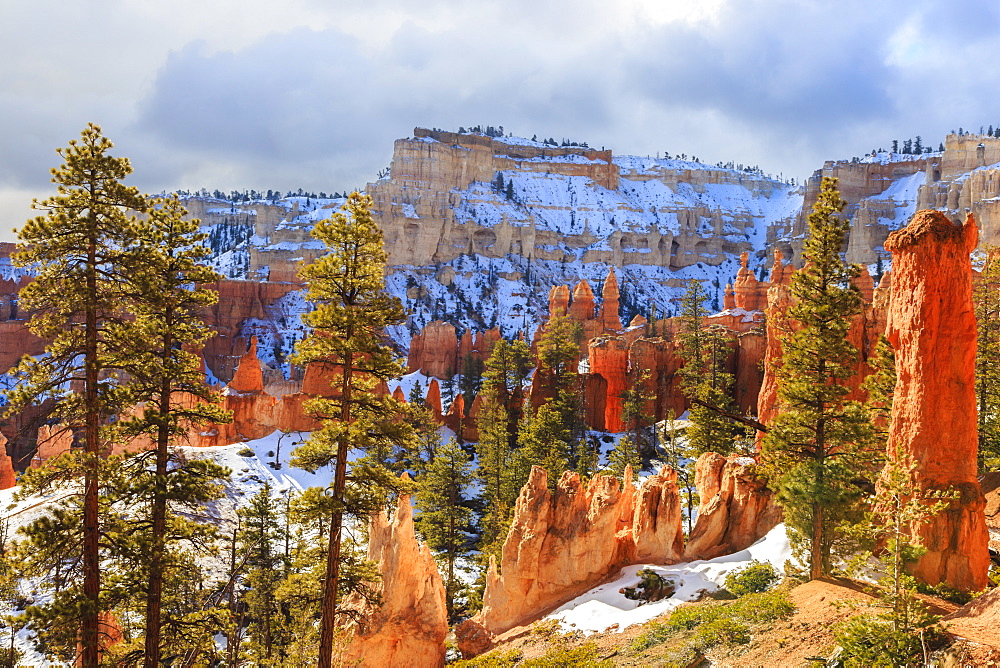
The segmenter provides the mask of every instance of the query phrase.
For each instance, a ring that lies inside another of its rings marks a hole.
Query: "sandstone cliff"
[[[475,621],[493,635],[534,619],[550,609],[583,592],[624,566],[642,560],[658,563],[676,563],[681,557],[683,549],[679,498],[675,473],[665,468],[645,481],[638,491],[631,484],[624,487],[616,477],[597,475],[586,486],[574,472],[564,472],[554,492],[549,492],[546,471],[533,466],[529,479],[518,499],[511,528],[505,541],[500,565],[492,559],[488,572],[483,608]]]

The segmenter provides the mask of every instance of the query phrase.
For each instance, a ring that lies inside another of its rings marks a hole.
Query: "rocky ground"
[[[680,663],[676,642],[669,641],[638,651],[633,644],[658,621],[588,635],[578,632],[564,633],[549,619],[502,634],[495,649],[482,657],[482,666],[513,666],[521,662],[553,655],[554,651],[569,651],[590,645],[593,662],[607,661],[614,666],[719,666],[746,668],[761,666],[817,666],[819,659],[831,658],[836,648],[832,628],[840,621],[869,610],[869,605],[875,601],[862,584],[851,580],[830,578],[791,587],[788,594],[795,608],[793,615],[773,623],[753,626],[750,643],[715,647],[704,654],[691,656],[689,663]],[[924,598],[932,611],[945,617],[944,623],[949,634],[947,644],[934,652],[935,666],[1000,666],[1000,589],[994,589],[964,607],[936,598]],[[689,606],[717,605],[719,601],[709,598]]]

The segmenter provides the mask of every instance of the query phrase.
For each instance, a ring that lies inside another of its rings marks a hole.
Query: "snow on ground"
[[[277,431],[270,435],[253,441],[210,447],[178,447],[179,451],[192,458],[209,459],[230,469],[232,473],[230,480],[225,483],[224,496],[207,506],[208,513],[218,524],[223,533],[231,529],[237,508],[242,506],[268,482],[271,486],[273,497],[279,497],[287,491],[295,493],[312,486],[327,487],[332,479],[332,468],[328,466],[312,473],[288,466],[291,452],[309,434],[296,432],[285,434]],[[67,491],[54,492],[43,496],[35,496],[15,501],[16,487],[0,491],[0,509],[9,523],[9,535],[12,540],[20,539],[15,530],[45,515],[51,505],[71,493]],[[38,667],[61,666],[66,664],[47,661],[44,656],[36,652],[28,629],[22,629],[14,637],[14,647],[22,652],[21,665]],[[37,603],[44,601],[49,594],[35,582],[23,581],[19,586],[21,593]],[[221,576],[223,564],[205,562],[209,577]],[[0,605],[0,614],[18,614],[20,611]],[[5,630],[0,636],[0,642],[6,644],[11,641]],[[253,454],[242,455],[249,449]]]
[[[632,625],[644,623],[677,607],[685,602],[697,600],[703,592],[711,593],[721,588],[727,574],[748,564],[753,560],[770,562],[780,573],[786,560],[791,559],[791,549],[783,524],[779,524],[764,537],[743,551],[709,560],[703,560],[666,566],[649,564],[637,564],[623,568],[618,578],[593,589],[562,606],[545,618],[559,620],[565,631],[579,630],[588,633],[602,632],[616,625],[619,632]],[[619,592],[623,587],[635,587],[641,580],[635,573],[644,568],[650,568],[663,577],[676,583],[677,589],[671,598],[644,604],[627,598]]]

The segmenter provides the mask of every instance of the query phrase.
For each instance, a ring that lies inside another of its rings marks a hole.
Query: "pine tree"
[[[144,666],[151,668],[160,665],[161,598],[165,567],[169,502],[184,503],[212,497],[216,480],[228,476],[228,470],[204,461],[188,462],[170,451],[170,446],[194,424],[227,422],[232,418],[214,404],[220,398],[205,385],[201,358],[189,349],[202,344],[211,333],[200,318],[200,309],[217,302],[217,292],[196,286],[218,281],[219,275],[201,263],[211,251],[200,243],[208,236],[199,232],[199,221],[182,219],[186,212],[176,198],[153,201],[147,219],[137,225],[137,237],[127,296],[133,319],[107,323],[107,338],[117,341],[112,363],[127,373],[131,381],[126,389],[129,404],[143,404],[143,409],[137,416],[117,422],[115,429],[124,439],[148,438],[155,444],[152,451],[129,458],[128,465],[133,474],[128,481],[150,512],[148,552],[143,560],[148,568]],[[150,456],[155,460],[152,471],[147,468]],[[192,405],[191,397],[203,400]]]
[[[401,376],[404,369],[395,352],[385,344],[385,328],[402,322],[405,314],[398,299],[385,294],[384,270],[386,258],[381,233],[371,214],[371,197],[352,192],[343,208],[348,215],[338,213],[316,225],[311,235],[325,243],[329,252],[301,270],[300,275],[308,282],[308,298],[316,308],[304,317],[313,332],[299,344],[295,358],[299,365],[318,361],[333,362],[338,370],[332,382],[335,397],[311,399],[306,408],[322,420],[322,427],[293,453],[293,465],[311,471],[332,464],[334,468],[326,575],[324,581],[319,662],[321,668],[331,667],[340,584],[342,535],[345,513],[361,518],[386,506],[389,492],[398,487],[398,481],[384,465],[389,453],[411,437],[412,429],[406,421],[395,419],[403,410],[391,397],[380,397],[375,391],[377,383]],[[353,450],[363,454],[348,467],[348,455]]]
[[[732,397],[733,375],[726,371],[725,363],[730,351],[727,338],[719,327],[705,327],[704,320],[708,314],[703,304],[707,295],[699,280],[691,280],[681,305],[681,332],[678,338],[680,344],[679,355],[685,362],[680,371],[682,392],[692,403],[688,416],[692,423],[688,431],[688,442],[695,456],[712,451],[728,456],[733,450],[738,430],[733,420],[723,413],[733,414],[735,410]]]
[[[980,258],[982,266],[974,285],[973,299],[978,331],[975,383],[978,409],[979,467],[980,472],[1000,469],[1000,250],[994,247],[987,247]]]
[[[113,146],[98,126],[91,124],[68,147],[57,151],[65,163],[52,171],[58,194],[32,206],[48,213],[27,222],[18,234],[19,245],[13,261],[19,266],[33,266],[36,279],[20,292],[20,307],[33,314],[29,327],[35,335],[51,341],[41,359],[25,358],[17,368],[20,384],[9,396],[8,415],[45,398],[56,399],[54,416],[80,428],[86,457],[78,459],[84,476],[81,558],[83,566],[82,594],[72,615],[80,627],[81,663],[86,667],[99,665],[98,627],[101,583],[99,547],[99,458],[104,448],[100,434],[101,425],[122,408],[114,370],[106,361],[114,343],[104,337],[104,324],[123,317],[123,278],[132,259],[129,252],[136,236],[135,223],[129,212],[144,211],[147,205],[136,189],[120,182],[132,171],[128,160],[107,155]],[[63,392],[71,380],[83,387],[79,393]]]
[[[695,470],[698,456],[691,450],[687,440],[678,433],[680,429],[674,411],[670,408],[664,421],[660,439],[663,444],[664,456],[664,462],[676,471],[678,476],[678,487],[683,497],[686,511],[687,532],[689,536],[693,528],[694,511],[699,498],[695,484]]]
[[[926,665],[927,659],[924,634],[938,634],[942,630],[934,625],[938,618],[930,614],[926,605],[918,595],[917,580],[905,571],[907,566],[915,562],[927,550],[913,542],[916,527],[929,521],[947,507],[949,499],[956,495],[951,491],[931,491],[930,496],[913,495],[913,474],[918,465],[898,450],[880,475],[876,496],[868,498],[865,519],[854,528],[863,543],[880,545],[876,553],[869,551],[858,553],[852,566],[870,577],[873,556],[879,561],[876,578],[879,586],[871,589],[878,599],[876,606],[886,611],[878,615],[864,614],[858,615],[836,627],[836,637],[850,665],[866,665],[873,660],[891,660],[892,665]]]
[[[550,455],[554,456],[553,464],[562,457],[553,453],[557,450],[564,452],[569,469],[575,467],[577,458],[576,446],[584,435],[582,378],[577,371],[582,333],[582,326],[565,315],[557,315],[550,318],[538,340],[537,349],[538,366],[533,379],[533,384],[538,386],[546,400],[543,405],[548,405],[547,414],[541,421],[534,420],[532,416],[525,415],[523,432],[527,425],[548,435],[542,438],[557,437],[561,439],[560,443],[547,446]],[[550,471],[550,482],[555,483],[562,471]],[[522,483],[526,481],[529,472],[525,471]],[[556,419],[561,423],[561,427],[556,426]]]
[[[763,442],[763,454],[796,546],[807,551],[811,579],[830,572],[833,547],[843,536],[843,528],[857,518],[861,491],[854,481],[871,470],[870,423],[862,405],[847,400],[846,380],[854,374],[852,364],[859,353],[847,339],[852,317],[861,311],[860,292],[850,281],[860,273],[859,266],[846,264],[840,254],[849,224],[837,216],[846,205],[836,188],[836,179],[824,178],[818,198],[808,219],[809,231],[804,250],[805,266],[792,276],[791,291],[794,302],[787,313],[791,321],[799,325],[782,336],[783,357],[777,370],[779,410]]]
[[[418,482],[416,526],[432,551],[438,554],[440,561],[444,562],[446,603],[450,620],[454,620],[463,614],[465,609],[457,604],[463,585],[455,570],[456,560],[470,554],[475,537],[473,517],[473,499],[468,495],[474,478],[470,457],[453,439],[449,439],[439,450],[428,466],[425,474]]]
[[[524,340],[517,339],[513,341],[499,340],[485,363],[481,393],[483,398],[477,424],[480,438],[476,448],[478,460],[477,475],[482,485],[483,511],[481,522],[480,554],[499,553],[499,545],[506,533],[519,490],[517,469],[515,465],[518,442],[518,432],[524,405],[524,386],[530,366],[530,352]]]
[[[548,473],[548,486],[553,492],[563,471],[572,469],[570,447],[574,445],[571,431],[557,402],[550,400],[539,406],[534,413],[526,411],[519,431],[518,456],[515,487],[519,490],[526,483],[533,465],[542,466]]]
[[[247,606],[250,623],[250,654],[259,665],[275,665],[276,640],[279,609],[276,591],[282,579],[277,575],[286,571],[283,555],[276,549],[276,544],[284,539],[284,528],[280,522],[279,512],[269,484],[265,483],[261,490],[251,498],[248,505],[239,511],[242,521],[242,530],[238,536],[240,559],[246,568],[246,592],[243,599]]]
[[[621,419],[626,428],[626,434],[620,439],[618,447],[630,447],[635,450],[640,465],[634,469],[639,470],[642,460],[653,456],[653,443],[647,438],[643,431],[652,423],[653,416],[647,411],[655,396],[645,387],[650,375],[648,370],[632,368],[627,372],[627,379],[628,387],[619,394],[622,401]]]

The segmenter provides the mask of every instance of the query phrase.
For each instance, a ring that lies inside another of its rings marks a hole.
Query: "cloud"
[[[732,160],[803,178],[828,159],[846,158],[918,134],[934,144],[950,129],[1000,123],[1000,91],[992,62],[999,48],[1000,9],[974,0],[889,0],[885,2],[793,0],[712,0],[697,4],[651,0],[470,3],[464,0],[429,0],[418,5],[391,0],[289,0],[279,5],[261,0],[179,1],[165,5],[134,0],[66,0],[57,13],[27,0],[11,0],[0,7],[0,116],[6,129],[0,141],[0,202],[11,202],[12,193],[45,190],[54,150],[95,120],[136,167],[134,182],[143,189],[228,188],[339,190],[361,186],[389,163],[394,138],[409,136],[414,126],[453,128],[478,124],[501,125],[517,134],[573,139],[627,153],[685,152],[712,162]],[[0,226],[11,216],[0,210]]]

